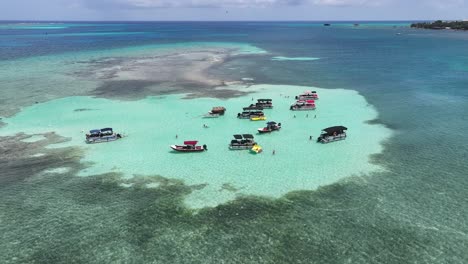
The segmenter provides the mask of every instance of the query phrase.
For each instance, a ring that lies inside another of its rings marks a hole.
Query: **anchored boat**
[[[298,100],[318,100],[319,98],[317,93],[315,92],[317,91],[305,91],[304,93],[299,95],[295,97],[297,101]]]
[[[235,137],[234,138],[229,145],[229,149],[234,150],[244,150],[251,149],[256,143],[254,139],[254,136],[250,134],[246,134],[240,135],[241,134],[237,134],[233,136]]]
[[[320,136],[318,137],[317,142],[318,143],[328,143],[332,142],[346,139],[347,135],[346,134],[347,128],[343,126],[333,126],[335,127],[331,127],[323,129]]]
[[[225,114],[226,108],[224,107],[219,106],[217,107],[213,107],[211,111],[204,115],[204,118],[216,118],[220,116]]]
[[[267,126],[263,128],[259,128],[258,131],[261,134],[265,133],[269,133],[273,131],[279,131],[281,128],[281,123],[277,123],[273,121],[269,122],[267,122]]]
[[[238,113],[237,118],[244,119],[249,119],[253,117],[255,117],[264,116],[263,109],[262,107],[258,107],[254,106],[255,107],[244,107],[242,113]]]
[[[197,146],[198,141],[192,140],[194,141],[184,141],[184,145],[173,145],[169,146],[175,151],[182,152],[202,152],[207,150],[207,146],[205,145],[201,146]]]
[[[112,128],[104,128],[102,129],[98,129],[90,130],[88,134],[86,134],[86,143],[99,143],[113,141],[114,141],[123,137],[119,133],[114,133]]]
[[[295,111],[302,111],[315,110],[316,108],[315,101],[313,100],[298,100],[297,102],[290,106],[290,110]]]
[[[273,108],[272,99],[257,99],[257,103],[255,104],[257,107],[261,107],[265,109],[269,109]]]

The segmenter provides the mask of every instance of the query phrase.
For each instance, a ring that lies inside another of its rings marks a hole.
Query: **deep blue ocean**
[[[340,88],[357,90],[379,111],[379,118],[371,122],[385,125],[394,131],[394,136],[385,142],[383,153],[372,157],[373,162],[383,166],[387,171],[343,181],[312,191],[299,190],[280,199],[253,197],[240,198],[231,203],[201,210],[194,215],[181,205],[182,198],[189,190],[181,183],[170,184],[157,191],[140,188],[123,189],[103,176],[83,178],[71,174],[30,179],[35,172],[44,169],[54,162],[78,166],[79,150],[54,150],[48,160],[37,161],[21,158],[28,145],[16,145],[15,138],[0,138],[0,194],[0,263],[325,263],[468,263],[468,33],[460,31],[435,31],[411,29],[408,22],[332,22],[328,28],[317,22],[61,22],[36,24],[13,22],[0,22],[0,64],[37,57],[156,44],[172,44],[188,42],[224,42],[247,43],[279,56],[321,58],[315,61],[277,63],[264,56],[247,56],[229,60],[209,72],[214,75],[242,78],[247,73],[259,83],[309,85],[331,89]],[[3,105],[0,117],[14,114],[4,109],[29,106],[17,102],[36,101],[34,93],[29,100],[15,98],[16,86],[0,70],[0,101]],[[75,94],[64,89],[62,96]],[[41,96],[48,93],[45,86]]]

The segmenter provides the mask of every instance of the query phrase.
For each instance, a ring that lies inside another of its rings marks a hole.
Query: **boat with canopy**
[[[305,91],[305,92],[295,97],[297,101],[298,100],[317,100],[319,99],[318,95],[316,91]]]
[[[347,135],[346,133],[347,129],[346,127],[342,126],[333,126],[335,127],[331,127],[323,129],[320,136],[318,137],[317,142],[318,143],[328,143],[332,142],[346,139]]]
[[[217,118],[225,114],[226,108],[221,106],[216,106],[218,107],[213,107],[211,111],[210,111],[202,117],[207,118]]]
[[[255,117],[264,116],[263,109],[262,107],[251,106],[249,107],[244,107],[242,113],[238,113],[237,118],[242,119],[250,119],[253,117]]]
[[[102,129],[96,129],[90,130],[88,134],[86,134],[86,143],[92,144],[93,143],[100,143],[114,141],[123,137],[120,135],[122,134],[114,133],[112,128],[104,128]]]
[[[274,131],[279,131],[281,128],[281,123],[277,123],[273,121],[269,121],[271,122],[267,122],[267,126],[263,128],[259,128],[258,131],[260,134],[273,132]]]
[[[169,146],[175,151],[182,152],[202,152],[207,150],[207,146],[206,145],[200,146],[196,145],[198,144],[198,141],[194,140],[189,140],[191,141],[184,141],[184,145],[173,145]]]
[[[316,108],[315,101],[313,100],[298,100],[298,101],[290,106],[290,110],[295,111],[304,111],[315,110]]]
[[[246,134],[240,135],[242,134],[237,134],[232,136],[234,136],[234,139],[230,141],[229,148],[231,150],[244,150],[251,149],[256,143],[254,139],[254,136],[250,134]]]
[[[264,108],[265,109],[269,109],[273,108],[272,99],[257,99],[257,104],[256,102],[255,106]]]

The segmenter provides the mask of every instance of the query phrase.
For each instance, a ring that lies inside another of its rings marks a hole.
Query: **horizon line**
[[[442,19],[427,19],[405,20],[42,20],[44,19],[36,20],[31,20],[16,19],[12,20],[0,20],[0,24],[2,22],[408,22],[429,21],[444,20]],[[461,20],[445,20],[443,21],[463,21]]]

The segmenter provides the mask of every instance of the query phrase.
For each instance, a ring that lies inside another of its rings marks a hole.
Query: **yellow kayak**
[[[262,121],[266,120],[266,117],[264,116],[261,116],[257,117],[253,117],[249,119],[252,121]]]
[[[262,147],[256,144],[256,145],[253,146],[251,150],[251,152],[256,153],[254,154],[258,154],[262,152]]]

